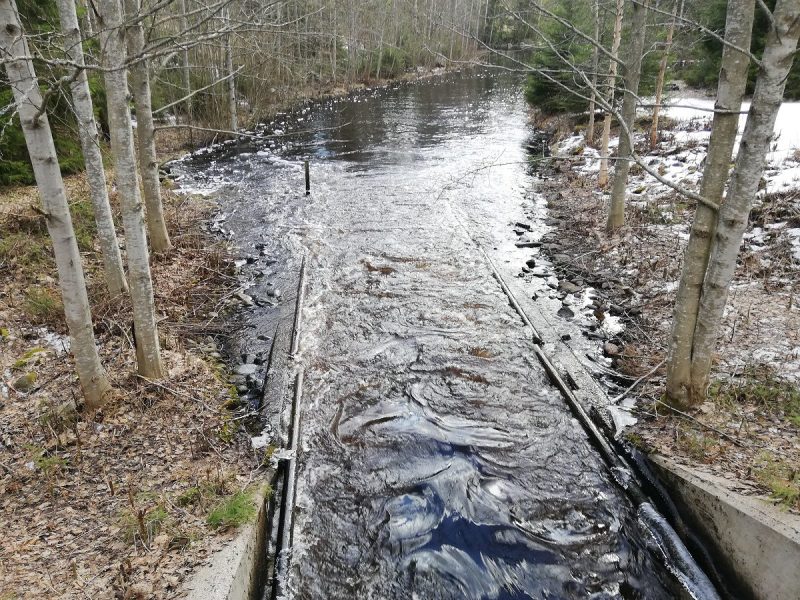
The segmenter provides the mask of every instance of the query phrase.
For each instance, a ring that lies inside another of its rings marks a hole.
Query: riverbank
[[[674,297],[680,275],[681,261],[694,209],[673,190],[652,180],[636,167],[629,182],[627,225],[618,235],[608,236],[604,230],[608,196],[593,185],[598,166],[597,151],[586,146],[583,134],[578,128],[555,144],[557,157],[539,189],[546,199],[554,230],[542,240],[560,281],[582,280],[597,291],[593,306],[595,322],[586,333],[596,337],[610,367],[622,375],[619,392],[643,378],[620,402],[639,421],[625,432],[628,439],[648,452],[660,454],[723,478],[742,494],[758,496],[791,512],[800,512],[800,479],[795,466],[800,463],[800,317],[796,285],[800,262],[797,247],[800,157],[789,144],[776,146],[749,226],[726,311],[708,401],[684,415],[671,410],[661,400],[664,387],[666,349]],[[709,132],[709,117],[695,112],[673,114],[657,148],[643,151],[646,161],[666,177],[697,191]],[[626,329],[618,335],[603,335],[599,324],[609,316],[620,317]]]
[[[0,546],[0,598],[110,598],[158,598],[171,596],[190,572],[233,536],[235,529],[253,516],[251,497],[260,478],[262,457],[254,452],[230,412],[240,399],[228,382],[228,369],[221,349],[227,330],[223,317],[237,283],[230,246],[217,240],[205,225],[217,208],[213,199],[164,192],[165,215],[175,249],[151,259],[166,378],[154,383],[137,378],[130,332],[130,309],[126,301],[114,302],[105,294],[86,181],[81,175],[65,179],[85,268],[100,354],[115,390],[114,396],[98,413],[85,413],[72,365],[49,239],[43,219],[33,208],[38,202],[36,187],[7,188],[0,198],[0,280],[0,508],[4,516],[4,534]]]
[[[276,122],[281,115],[302,110],[306,106],[344,98],[354,94],[378,90],[394,85],[417,82],[455,72],[463,68],[454,69],[443,67],[417,67],[394,77],[346,82],[330,82],[313,86],[298,87],[281,99],[259,107],[259,115],[241,115],[242,122],[249,124],[242,129],[240,139],[260,139],[271,133],[267,124]],[[188,152],[207,149],[223,140],[230,139],[231,135],[223,131],[199,128],[195,130],[172,126],[157,129],[156,135],[159,157],[162,164],[179,158]]]

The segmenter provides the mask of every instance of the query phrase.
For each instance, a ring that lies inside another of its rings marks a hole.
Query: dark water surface
[[[544,232],[544,209],[527,166],[526,143],[532,135],[518,84],[486,76],[464,75],[404,86],[353,99],[313,106],[275,127],[320,130],[311,134],[196,158],[181,167],[197,186],[222,187],[223,202],[233,213],[226,223],[244,247],[263,248],[262,255],[293,264],[305,252],[308,272],[299,364],[305,370],[294,542],[289,590],[295,598],[419,598],[675,598],[680,594],[667,570],[649,549],[648,535],[637,521],[637,514],[534,357],[532,340],[504,295],[476,241],[512,276],[532,250],[516,250],[511,224],[526,221],[534,231]],[[268,265],[254,289],[261,296],[268,285],[283,287],[283,305],[291,302],[289,283]],[[302,158],[312,158],[312,196],[302,197]],[[271,321],[268,307],[256,330]]]

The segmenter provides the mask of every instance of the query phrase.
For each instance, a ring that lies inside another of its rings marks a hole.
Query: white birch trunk
[[[151,94],[148,67],[148,61],[142,58],[145,48],[144,30],[138,19],[140,0],[124,0],[126,16],[130,24],[127,31],[128,56],[134,61],[130,68],[130,78],[137,118],[138,157],[142,183],[142,188],[146,210],[146,219],[151,247],[155,252],[162,252],[170,249],[171,245],[164,218],[155,145],[155,130],[151,102]]]
[[[593,49],[592,61],[591,88],[591,94],[589,106],[589,118],[586,136],[586,142],[588,146],[593,146],[594,142],[595,126],[596,95],[599,60],[599,48],[595,45]],[[599,0],[592,0],[592,12],[594,23],[594,38],[599,44],[600,31]]]
[[[629,34],[630,38],[625,65],[625,87],[621,117],[626,127],[621,127],[617,161],[615,165],[610,209],[606,228],[611,232],[624,225],[627,181],[631,162],[631,155],[635,141],[633,138],[635,125],[635,117],[637,98],[646,33],[646,20],[648,8],[648,0],[641,1],[633,3],[633,12]]]
[[[85,162],[86,172],[103,261],[106,284],[110,294],[116,296],[127,292],[128,288],[108,197],[107,184],[87,74],[82,69],[71,86],[74,110],[78,124],[80,140]],[[75,64],[83,66],[84,62],[82,42],[74,0],[58,0],[58,7],[64,40],[65,53]]]
[[[758,186],[764,171],[778,111],[782,101],[788,75],[792,66],[800,32],[800,0],[779,0],[773,13],[774,29],[768,34],[757,81],[736,161],[727,199],[720,211],[713,242],[698,315],[692,360],[692,392],[695,397],[705,395],[708,384],[713,352],[720,334],[721,323],[731,281],[735,272],[739,250]]]
[[[612,43],[611,51],[612,61],[610,59],[608,81],[608,94],[607,101],[609,105],[613,105],[614,101],[616,81],[618,69],[618,65],[617,61],[619,48],[621,41],[622,24],[624,9],[624,0],[616,0],[616,9]],[[608,183],[608,165],[609,143],[612,116],[610,111],[606,111],[604,116],[602,137],[601,142],[601,159],[598,177],[598,186],[605,187]]]
[[[703,401],[704,395],[694,397],[691,386],[692,354],[697,316],[717,215],[713,210],[698,202],[683,262],[683,266],[674,309],[667,364],[667,398],[673,405],[684,408]],[[749,57],[726,44],[723,51],[714,116],[700,193],[704,197],[720,205],[728,178],[731,158],[739,123],[739,114],[746,88]],[[750,48],[755,9],[755,0],[729,0],[724,37],[733,47]]]
[[[676,25],[679,4],[679,0],[675,0],[671,23],[666,37],[664,51],[660,63],[656,83],[655,98],[650,135],[650,147],[652,148],[656,146],[658,139],[658,128],[660,112],[660,105],[662,101],[664,84],[668,59],[672,44]]]
[[[85,15],[83,27],[85,34],[87,38],[92,38],[94,35],[94,29],[92,19],[92,10],[89,4],[89,0],[78,0],[78,2],[81,7],[85,12]]]
[[[12,89],[29,153],[53,245],[66,319],[71,339],[71,351],[75,359],[77,372],[87,407],[93,409],[100,407],[112,390],[101,363],[94,337],[92,321],[81,262],[49,123],[45,113],[37,117],[42,100],[32,61],[26,58],[12,58],[31,56],[23,34],[15,0],[0,0],[0,43],[9,83]]]
[[[137,175],[125,64],[126,56],[121,10],[117,0],[96,0],[99,15],[104,66],[109,69],[104,73],[106,86],[112,154],[114,162],[117,185],[122,208],[130,289],[133,307],[133,314],[138,372],[147,378],[160,378],[163,374],[155,314],[153,291],[143,210]]]
[[[235,77],[233,62],[233,53],[231,41],[231,32],[225,36],[225,69],[228,77],[227,81],[228,101],[230,125],[231,132],[237,132],[239,127],[238,122],[237,99]],[[230,27],[229,7],[224,15],[226,15],[225,22],[226,27]]]
[[[191,69],[189,49],[187,45],[182,51],[182,73],[184,90],[187,98],[185,107],[187,124],[190,126],[189,133],[191,147],[194,148],[193,130],[191,127],[194,121],[193,116],[193,100],[191,97],[192,92]],[[182,36],[188,36],[189,24],[187,13],[187,5],[186,0],[181,0],[180,4],[181,16],[181,24]],[[187,44],[186,39],[183,44]]]

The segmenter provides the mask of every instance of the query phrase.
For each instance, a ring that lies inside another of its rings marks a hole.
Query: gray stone
[[[236,372],[238,375],[245,376],[252,375],[256,373],[258,369],[258,365],[252,364],[242,364],[237,367]]]
[[[238,299],[244,304],[248,306],[253,306],[254,302],[252,297],[242,292],[237,292],[234,296]]]
[[[561,318],[570,319],[574,318],[575,314],[572,309],[566,306],[562,306],[557,313]]]
[[[575,294],[580,292],[580,287],[568,281],[562,281],[559,286],[561,290],[562,290],[568,294]]]

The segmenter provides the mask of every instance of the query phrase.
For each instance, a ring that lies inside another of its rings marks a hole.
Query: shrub
[[[225,498],[212,509],[207,518],[207,523],[213,528],[224,528],[237,527],[252,520],[256,514],[256,509],[252,491],[239,491]]]
[[[63,306],[60,299],[57,294],[48,288],[36,287],[32,287],[26,293],[24,304],[24,309],[25,313],[34,323],[43,324],[50,324],[60,322],[63,317]]]

